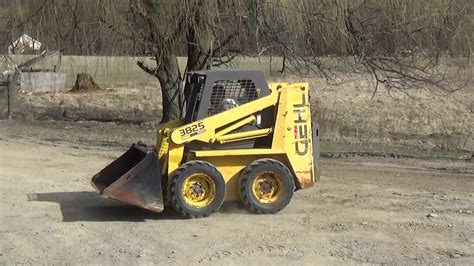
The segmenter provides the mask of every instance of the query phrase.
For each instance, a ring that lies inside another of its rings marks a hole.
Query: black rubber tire
[[[253,162],[242,171],[239,181],[239,193],[242,202],[246,208],[255,213],[262,214],[273,214],[279,212],[289,204],[294,193],[295,185],[293,176],[287,167],[277,160],[265,158],[267,159],[260,159]],[[252,191],[252,184],[256,177],[262,173],[271,171],[279,175],[283,180],[283,195],[275,203],[263,203],[259,201]]]
[[[224,201],[226,190],[225,181],[220,172],[211,164],[204,161],[194,160],[183,164],[176,170],[171,178],[170,193],[171,206],[180,214],[188,218],[198,218],[207,217],[219,209]],[[209,176],[215,184],[215,190],[216,188],[214,199],[205,207],[199,208],[189,205],[185,200],[181,192],[183,184],[187,177],[196,173],[203,173]]]

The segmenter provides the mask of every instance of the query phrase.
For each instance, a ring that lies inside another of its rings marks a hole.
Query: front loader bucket
[[[121,156],[106,167],[93,177],[91,181],[92,186],[104,197],[111,198],[156,212],[161,212],[164,208],[161,186],[161,176],[155,151],[152,151],[141,145],[133,144],[131,148]]]

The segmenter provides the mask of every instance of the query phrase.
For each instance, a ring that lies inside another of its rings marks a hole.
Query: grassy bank
[[[310,82],[313,110],[313,119],[319,123],[322,140],[326,151],[348,152],[385,155],[392,153],[382,147],[389,147],[398,154],[418,156],[425,154],[436,156],[461,157],[474,153],[474,121],[473,117],[474,87],[472,81],[468,82],[465,88],[447,96],[439,96],[426,90],[411,91],[409,96],[396,91],[389,91],[383,88],[372,98],[374,86],[371,75],[346,73],[337,75],[330,82],[319,77],[303,78],[288,76],[270,75],[269,58],[248,58],[235,61],[235,67],[251,69],[264,69],[268,74],[270,81],[300,82],[306,81]],[[144,123],[156,126],[161,117],[161,95],[155,78],[148,76],[133,63],[140,58],[124,57],[84,57],[64,56],[61,64],[68,77],[68,82],[72,84],[75,78],[75,73],[84,71],[92,74],[101,86],[109,89],[102,91],[83,94],[67,93],[20,95],[15,108],[15,118],[31,120],[55,120],[78,121],[85,120],[124,122],[138,124]],[[452,60],[450,66],[461,69],[460,78],[470,78],[463,75],[473,72],[472,66],[465,67]],[[52,68],[54,60],[43,62],[45,68]],[[279,62],[274,58],[272,68],[274,75]],[[25,57],[17,56],[17,62]],[[184,60],[180,58],[180,63],[184,66]]]
[[[95,122],[89,121],[72,122],[68,121],[42,121],[0,120],[0,138],[4,139],[24,141],[38,141],[49,145],[53,145],[63,143],[73,145],[86,145],[126,149],[132,144],[140,140],[151,145],[155,144],[156,140],[156,125],[152,124],[143,125]],[[420,158],[431,159],[436,158],[451,159],[472,160],[471,154],[467,151],[451,151],[437,148],[427,149],[406,145],[401,145],[393,143],[379,144],[370,144],[364,145],[360,144],[335,142],[322,137],[321,142],[321,156],[328,157],[342,158],[356,156],[373,156],[397,158]]]
[[[100,56],[60,56],[54,56],[40,62],[33,67],[36,69],[54,69],[55,65],[60,66],[61,71],[65,72],[67,77],[67,87],[73,87],[77,73],[87,73],[93,76],[97,83],[102,87],[108,88],[119,87],[124,87],[129,88],[134,87],[153,86],[157,87],[158,83],[156,78],[149,75],[140,69],[135,62],[142,60],[151,66],[155,66],[154,61],[147,57],[115,56],[110,57]],[[263,56],[259,58],[253,57],[238,57],[233,60],[230,65],[216,67],[216,69],[236,68],[241,69],[262,70],[266,73],[267,77],[275,79],[292,77],[288,74],[281,75],[280,71],[282,66],[282,57],[271,57]],[[472,75],[473,67],[466,58],[440,58],[440,64],[447,68],[465,69],[462,74],[465,77],[464,72]],[[352,72],[353,70],[352,66],[345,64],[353,59],[349,58],[347,62],[341,62],[332,57],[321,58],[322,67],[329,69],[341,74]],[[34,57],[31,55],[10,55],[15,64],[20,64]],[[184,72],[186,62],[186,58],[180,56],[178,63],[182,72]],[[7,65],[4,56],[0,56],[0,70],[6,69]]]
[[[54,69],[55,65],[60,65],[61,71],[65,72],[67,77],[67,87],[73,87],[77,73],[87,73],[93,76],[97,83],[102,87],[126,87],[149,86],[157,86],[157,80],[140,69],[135,63],[139,60],[143,60],[148,64],[154,66],[154,61],[149,58],[120,56],[113,57],[91,56],[62,56],[60,59],[59,56],[54,56],[35,65],[34,68],[49,69]],[[228,67],[233,68],[256,69],[265,71],[267,76],[276,75],[281,66],[282,58],[276,57],[271,60],[271,66],[269,57],[254,58],[246,57],[238,57],[232,63],[232,65],[219,67],[223,69]],[[11,55],[12,58],[16,64],[22,63],[34,57],[30,55]],[[183,72],[186,64],[186,58],[178,58],[178,61],[181,69]],[[6,65],[3,55],[0,59],[0,67]]]

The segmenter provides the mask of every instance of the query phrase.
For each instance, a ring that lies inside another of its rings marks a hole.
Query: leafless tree
[[[327,64],[327,60],[347,65],[355,72],[371,72],[376,82],[374,95],[381,84],[388,89],[396,89],[405,93],[415,89],[429,88],[442,93],[450,93],[460,88],[447,82],[446,76],[437,68],[443,56],[451,55],[469,58],[471,54],[472,22],[469,18],[473,5],[469,1],[433,0],[422,3],[408,0],[390,1],[362,0],[302,0],[293,2],[273,0],[237,1],[191,1],[166,3],[150,0],[134,0],[130,12],[138,19],[131,22],[135,39],[156,60],[156,67],[150,67],[139,61],[140,67],[160,80],[163,92],[164,121],[177,118],[182,100],[181,76],[177,62],[176,56],[183,53],[188,58],[186,70],[208,69],[213,63],[227,63],[239,54],[261,55],[265,53],[284,57],[282,70],[305,76],[317,74],[330,79],[334,70]]]
[[[85,55],[94,55],[98,54],[103,55],[121,54],[132,49],[126,45],[128,40],[123,39],[111,29],[103,27],[99,18],[103,10],[113,8],[117,10],[117,14],[128,7],[128,3],[122,0],[113,3],[99,0],[22,0],[20,1],[8,1],[8,3],[4,3],[5,28],[4,29],[5,35],[9,41],[4,43],[4,46],[9,44],[21,35],[25,33],[38,40],[44,44],[46,49],[64,50],[64,54]]]
[[[371,73],[376,83],[374,94],[382,83],[386,89],[396,89],[408,94],[410,90],[425,88],[441,93],[450,93],[462,87],[462,83],[455,86],[450,83],[443,71],[441,59],[450,56],[469,60],[472,53],[473,21],[470,17],[474,6],[473,2],[465,1],[433,0],[420,2],[404,0],[394,1],[359,0],[326,0],[318,1],[305,0],[289,4],[283,1],[256,1],[257,31],[259,40],[258,51],[262,51],[268,48],[284,57],[282,69],[298,74],[318,74],[330,79],[332,72],[331,65],[346,65],[353,71]]]
[[[283,57],[281,71],[308,76],[320,75],[330,80],[336,71],[370,72],[375,80],[374,95],[380,87],[399,90],[409,95],[410,90],[428,88],[438,93],[451,93],[461,87],[463,83],[452,85],[442,67],[444,58],[449,57],[469,60],[473,48],[474,24],[472,17],[474,2],[470,0],[430,0],[424,1],[402,0],[302,0],[295,1],[273,0],[192,0],[176,1],[154,0],[52,0],[26,1],[20,8],[21,16],[10,21],[11,32],[24,29],[35,30],[55,49],[66,48],[66,54],[120,54],[139,55],[152,58],[154,64],[148,64],[146,60],[137,62],[139,67],[159,80],[163,97],[163,122],[179,118],[183,104],[182,87],[182,75],[178,63],[178,56],[187,57],[185,71],[207,69],[213,66],[230,63],[238,55],[260,56],[265,55]]]

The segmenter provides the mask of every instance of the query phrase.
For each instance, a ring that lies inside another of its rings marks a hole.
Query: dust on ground
[[[157,214],[99,197],[89,184],[90,177],[127,149],[123,142],[103,143],[97,140],[104,136],[121,132],[112,130],[103,125],[76,130],[90,131],[89,137],[62,129],[48,139],[41,137],[41,127],[31,127],[27,130],[13,134],[1,123],[0,132],[0,264],[196,264],[201,263],[220,264],[329,264],[378,263],[412,264],[416,263],[473,265],[474,258],[474,167],[471,161],[395,159],[379,158],[323,159],[321,163],[323,174],[321,181],[315,187],[297,192],[291,203],[279,214],[266,216],[250,214],[237,203],[226,203],[218,213],[203,219],[184,219],[169,209],[163,213]],[[132,126],[129,138],[139,134]],[[61,133],[70,136],[63,139]]]

